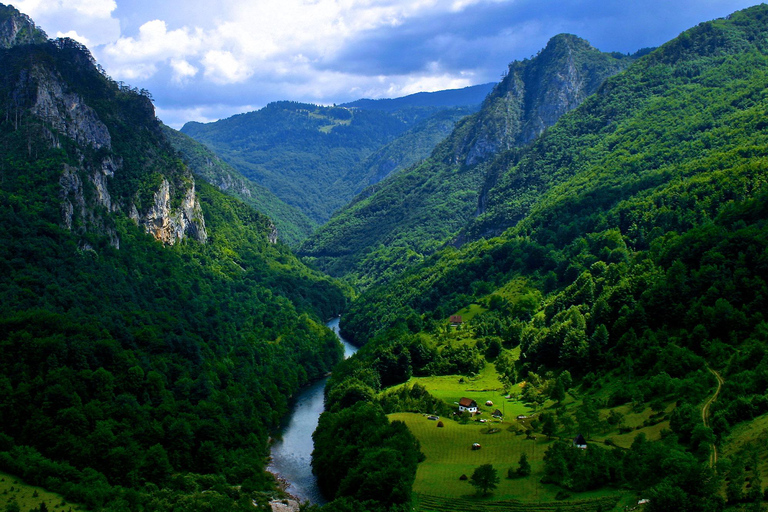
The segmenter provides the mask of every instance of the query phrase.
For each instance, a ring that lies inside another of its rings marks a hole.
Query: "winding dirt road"
[[[718,383],[716,391],[705,404],[702,409],[702,419],[704,426],[710,428],[709,420],[710,414],[710,405],[715,402],[719,395],[723,384],[724,384],[724,380],[720,374],[715,370],[708,366],[707,368],[716,378]],[[718,454],[716,444],[712,442],[712,450],[710,455],[709,464],[711,468],[717,464]]]

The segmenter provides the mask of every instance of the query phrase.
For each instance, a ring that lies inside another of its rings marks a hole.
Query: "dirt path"
[[[707,366],[707,368],[716,378],[718,383],[716,391],[710,399],[705,404],[702,409],[702,420],[705,427],[710,427],[709,419],[710,415],[710,405],[715,402],[718,397],[722,387],[724,380],[718,372]],[[709,464],[710,467],[714,467],[717,463],[718,455],[716,444],[712,442],[712,450],[710,455]]]

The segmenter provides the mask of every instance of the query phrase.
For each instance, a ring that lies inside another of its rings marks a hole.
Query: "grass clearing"
[[[403,384],[390,388],[386,392],[398,391],[402,386],[411,386],[416,383],[425,387],[431,395],[451,405],[455,405],[463,397],[471,398],[477,402],[482,418],[489,419],[493,411],[499,409],[507,419],[523,414],[527,415],[531,413],[532,409],[518,400],[520,388],[515,386],[510,391],[511,399],[505,399],[504,385],[500,380],[493,363],[487,363],[482,371],[475,377],[469,377],[458,375],[423,377],[413,377]],[[484,405],[488,400],[494,404],[490,406]]]
[[[41,487],[34,486],[26,484],[19,478],[0,471],[0,507],[3,511],[7,506],[15,501],[19,506],[21,512],[27,512],[33,509],[38,509],[41,503],[45,503],[49,511],[58,510],[56,511],[70,512],[83,511],[87,510],[84,506],[71,503],[64,499],[61,495],[47,491]]]
[[[471,320],[476,316],[487,311],[488,309],[477,303],[473,303],[468,306],[456,312],[454,315],[461,315],[463,323],[467,322]]]
[[[552,442],[541,436],[533,441],[508,430],[512,426],[514,431],[519,425],[517,421],[505,421],[492,427],[502,427],[500,432],[493,434],[484,433],[486,425],[475,422],[462,425],[455,421],[446,419],[443,428],[438,428],[436,422],[422,415],[413,413],[397,413],[389,415],[390,419],[404,421],[419,441],[426,460],[419,465],[413,489],[418,498],[419,510],[440,510],[440,502],[452,503],[460,499],[464,505],[460,508],[450,508],[445,510],[480,510],[469,506],[483,503],[481,509],[489,508],[500,510],[495,506],[505,501],[514,500],[527,504],[527,510],[537,503],[553,505],[557,503],[564,511],[567,504],[582,500],[593,503],[582,510],[595,510],[599,499],[607,499],[602,510],[610,510],[620,497],[619,493],[613,489],[574,494],[572,500],[556,501],[555,497],[562,489],[557,486],[539,483],[543,473],[543,455]],[[475,489],[466,481],[458,480],[462,473],[470,477],[473,471],[482,464],[491,464],[497,469],[500,479],[499,487],[487,497],[476,496]],[[521,453],[526,453],[533,471],[530,477],[507,479],[508,468],[517,468]],[[503,510],[514,510],[514,503],[505,503]],[[482,448],[478,450],[471,449],[473,443],[480,443]]]

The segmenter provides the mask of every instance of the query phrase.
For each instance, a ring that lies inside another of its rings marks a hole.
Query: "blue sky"
[[[329,104],[363,98],[396,97],[421,91],[431,91],[499,81],[509,62],[535,55],[553,35],[564,32],[576,34],[603,51],[633,52],[643,47],[658,46],[692,26],[758,3],[750,0],[280,0],[22,0],[9,2],[32,17],[51,37],[68,36],[85,43],[113,78],[152,91],[159,117],[175,128],[190,120],[209,121],[260,108],[271,101],[292,100]]]

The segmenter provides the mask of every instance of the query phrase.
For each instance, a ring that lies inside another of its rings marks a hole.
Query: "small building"
[[[462,316],[460,315],[451,315],[450,318],[450,322],[451,324],[458,325],[462,323]]]
[[[478,411],[478,407],[476,401],[468,398],[461,398],[459,402],[459,412],[468,412],[475,415]]]
[[[492,413],[493,418],[501,419],[503,415],[501,411],[497,409]]]
[[[524,420],[528,418],[526,415],[518,415],[517,418],[517,420]]]
[[[574,439],[573,442],[573,446],[579,449],[587,449],[587,443],[585,439],[582,434],[578,434]]]

